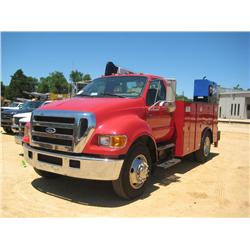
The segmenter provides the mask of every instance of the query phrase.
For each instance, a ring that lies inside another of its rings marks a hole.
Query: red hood
[[[127,98],[89,98],[79,97],[81,98],[76,98],[68,99],[60,101],[56,101],[41,107],[41,108],[38,109],[47,110],[65,110],[74,111],[91,112],[96,114],[106,112],[104,113],[111,112],[115,112],[125,110],[142,108],[143,106],[143,102],[142,98],[131,99]]]

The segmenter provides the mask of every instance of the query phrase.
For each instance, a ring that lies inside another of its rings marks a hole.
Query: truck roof
[[[115,74],[104,76],[106,75],[102,75],[100,78],[116,77],[125,76],[143,76],[149,78],[159,78],[164,79],[164,77],[159,76],[150,74],[138,73],[131,73],[127,74]]]

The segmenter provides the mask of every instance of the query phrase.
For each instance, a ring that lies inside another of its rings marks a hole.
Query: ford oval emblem
[[[56,129],[51,127],[47,127],[45,130],[46,132],[50,134],[54,134],[56,131]]]

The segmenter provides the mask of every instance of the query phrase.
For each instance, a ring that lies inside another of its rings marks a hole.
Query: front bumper
[[[82,156],[76,156],[68,155],[60,153],[49,152],[33,148],[26,144],[24,144],[24,155],[26,162],[35,168],[46,171],[51,172],[62,175],[79,178],[85,179],[100,180],[114,180],[118,179],[121,171],[124,160],[116,159],[94,158]]]

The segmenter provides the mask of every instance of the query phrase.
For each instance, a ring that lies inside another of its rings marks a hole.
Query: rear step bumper
[[[119,178],[120,173],[124,160],[117,159],[94,158],[82,156],[75,156],[58,153],[50,152],[45,151],[36,149],[24,143],[24,157],[28,164],[37,169],[46,171],[62,175],[79,178],[85,179],[100,180],[115,180]]]

